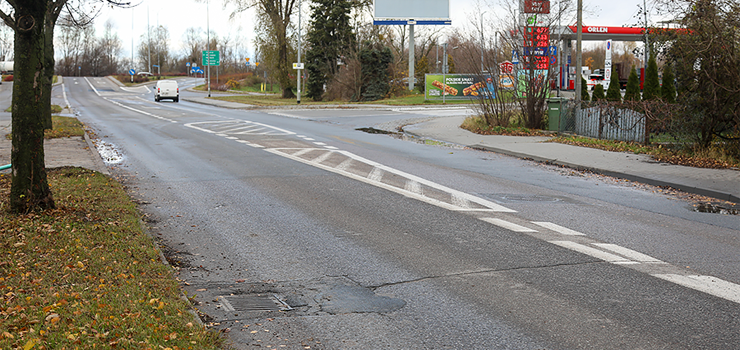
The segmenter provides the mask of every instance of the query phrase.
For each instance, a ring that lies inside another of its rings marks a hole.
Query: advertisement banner
[[[442,100],[444,95],[446,100],[463,100],[481,97],[494,97],[493,79],[489,76],[482,78],[478,75],[462,74],[448,74],[443,76],[442,74],[426,74],[425,77],[425,98],[428,100]]]
[[[509,74],[503,74],[499,75],[499,88],[501,89],[508,90],[512,90],[515,88],[514,77],[513,75]]]

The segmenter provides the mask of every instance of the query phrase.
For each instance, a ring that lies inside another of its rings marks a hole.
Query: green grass
[[[45,130],[45,139],[59,138],[68,137],[83,137],[85,133],[84,127],[82,123],[77,119],[73,117],[56,116],[52,116],[52,130]]]
[[[61,138],[68,137],[83,137],[85,133],[84,126],[79,120],[73,117],[67,117],[55,115],[52,115],[52,130],[45,130],[44,135],[45,139]],[[5,136],[9,141],[12,137],[12,133],[10,133]],[[55,105],[60,110],[61,112],[61,107]]]
[[[151,238],[143,232],[139,213],[118,182],[99,173],[79,168],[61,168],[48,171],[48,181],[54,193],[57,209],[24,215],[12,215],[7,210],[10,181],[9,175],[0,175],[0,233],[0,285],[2,304],[0,311],[0,349],[111,349],[219,349],[224,342],[219,336],[199,325],[189,311],[191,304],[180,297],[181,291],[169,267],[162,262]]]

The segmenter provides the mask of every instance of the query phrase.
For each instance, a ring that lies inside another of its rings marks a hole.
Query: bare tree
[[[283,92],[283,98],[291,98],[295,97],[292,90],[293,82],[290,76],[292,68],[289,64],[289,60],[293,51],[289,34],[291,27],[291,17],[296,9],[296,0],[223,0],[227,3],[234,3],[237,7],[235,14],[254,7],[258,10],[258,22],[263,25],[262,30],[258,30],[258,37],[257,42],[260,46],[259,50],[264,58],[268,59],[267,65],[271,67]]]

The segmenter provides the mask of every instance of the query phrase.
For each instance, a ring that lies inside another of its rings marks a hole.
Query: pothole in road
[[[697,212],[706,213],[710,213],[728,215],[740,215],[740,205],[727,203],[723,204],[717,203],[701,203],[693,206],[693,211]]]
[[[378,129],[371,127],[365,127],[361,128],[357,128],[356,130],[361,131],[372,134],[385,134],[396,135],[400,135],[400,133],[379,129]]]

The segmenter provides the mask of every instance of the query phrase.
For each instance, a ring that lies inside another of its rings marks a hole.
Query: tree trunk
[[[45,15],[44,28],[44,71],[45,81],[43,85],[42,96],[42,101],[49,101],[49,103],[45,105],[43,110],[44,120],[44,128],[48,130],[52,130],[51,103],[50,104],[54,71],[54,49],[53,45],[54,29],[56,18],[52,19],[52,14]]]
[[[33,210],[54,208],[54,201],[47,180],[44,159],[44,141],[45,111],[50,100],[44,98],[44,86],[49,83],[45,71],[45,16],[48,4],[46,0],[25,0],[23,6],[17,6],[15,15],[17,27],[15,34],[15,68],[12,104],[12,149],[11,153],[12,171],[10,206],[11,210],[18,213],[28,212]]]

